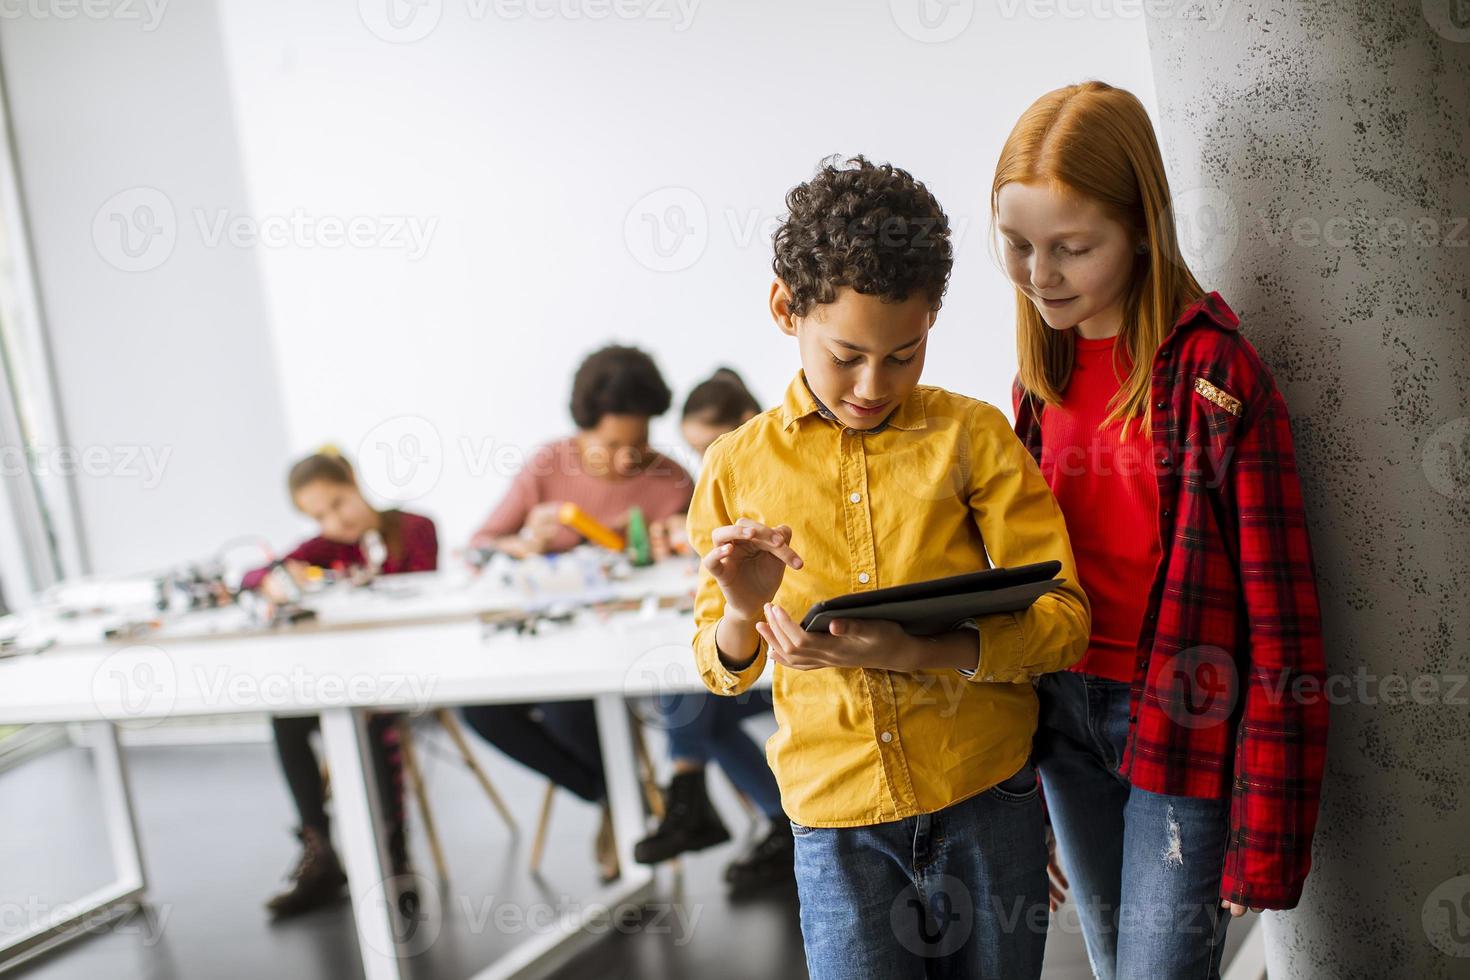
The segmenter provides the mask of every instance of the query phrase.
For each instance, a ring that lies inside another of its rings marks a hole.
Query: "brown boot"
[[[289,918],[334,902],[340,897],[347,880],[338,858],[325,832],[313,827],[304,827],[297,833],[303,848],[297,863],[290,875],[291,887],[267,900],[266,907],[273,919]]]

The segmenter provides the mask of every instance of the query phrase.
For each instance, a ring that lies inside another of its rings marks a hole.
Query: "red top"
[[[1061,406],[1049,409],[1041,416],[1041,470],[1056,497],[1069,529],[1080,583],[1088,596],[1092,613],[1092,629],[1088,650],[1072,670],[1131,683],[1138,660],[1138,639],[1160,553],[1157,525],[1159,501],[1155,472],[1150,465],[1151,445],[1137,421],[1130,424],[1126,440],[1119,422],[1100,428],[1132,363],[1125,349],[1117,348],[1118,364],[1114,367],[1115,338],[1093,340],[1074,337],[1076,358]]]
[[[435,525],[430,518],[399,511],[398,516],[400,524],[401,554],[388,556],[380,570],[381,574],[432,571],[437,568],[438,548]],[[282,559],[298,561],[322,568],[364,566],[368,562],[357,543],[345,544],[317,536],[302,543]],[[271,565],[248,572],[242,579],[241,590],[255,589],[270,571]]]
[[[1239,904],[1280,910],[1297,905],[1309,869],[1324,767],[1328,720],[1325,660],[1314,567],[1288,414],[1280,391],[1223,299],[1212,291],[1185,310],[1154,356],[1151,368],[1152,468],[1160,503],[1155,518],[1163,553],[1147,598],[1130,701],[1130,730],[1119,772],[1133,785],[1158,794],[1230,799],[1230,833],[1223,862],[1221,896]],[[1018,383],[1013,390],[1017,433],[1038,462],[1044,454],[1042,420],[1054,410],[1032,399]]]
[[[629,477],[610,479],[590,474],[582,461],[574,436],[539,447],[515,478],[504,498],[471,538],[472,546],[487,545],[497,537],[519,533],[532,507],[546,502],[571,502],[615,532],[626,527],[630,508],[639,506],[646,520],[658,521],[687,511],[694,488],[690,475],[674,460],[656,452],[643,469]],[[583,540],[571,527],[559,527],[547,550],[554,553],[570,550]]]

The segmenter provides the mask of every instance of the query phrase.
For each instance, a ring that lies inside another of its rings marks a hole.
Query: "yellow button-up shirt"
[[[689,538],[701,555],[709,553],[714,529],[742,518],[793,528],[791,545],[804,561],[801,570],[787,569],[774,601],[799,622],[812,603],[835,596],[979,570],[1057,559],[1063,584],[1022,612],[980,617],[977,671],[972,680],[953,670],[906,672],[855,668],[789,669],[777,663],[773,680],[777,731],[767,743],[767,756],[781,788],[783,807],[792,821],[814,827],[865,826],[933,812],[977,794],[1013,775],[1028,758],[1038,712],[1032,678],[1076,663],[1087,648],[1091,613],[1077,577],[1062,515],[1036,464],[995,406],[930,386],[918,386],[879,428],[865,433],[847,428],[817,402],[800,372],[779,405],[711,444],[688,514]],[[695,604],[694,654],[702,679],[717,694],[734,695],[750,687],[766,668],[767,648],[762,639],[753,664],[736,674],[720,663],[715,636],[726,601],[712,574],[702,570]]]

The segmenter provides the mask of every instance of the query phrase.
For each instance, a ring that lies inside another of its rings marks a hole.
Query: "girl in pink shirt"
[[[611,346],[590,354],[575,374],[570,410],[578,432],[535,452],[504,498],[472,538],[470,547],[495,549],[515,556],[565,551],[582,542],[579,534],[560,524],[557,515],[563,503],[572,502],[600,522],[620,532],[627,525],[629,508],[638,506],[651,526],[681,525],[693,492],[693,480],[680,465],[649,446],[649,421],[669,409],[672,395],[651,358],[636,348]],[[591,700],[538,703],[468,706],[462,710],[466,722],[493,746],[586,800],[603,805],[603,824],[598,836],[597,857],[604,880],[619,874],[606,804],[601,752]]]

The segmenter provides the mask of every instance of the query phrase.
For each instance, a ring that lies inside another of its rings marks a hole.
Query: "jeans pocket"
[[[806,836],[812,833],[814,828],[799,824],[794,821],[788,821],[794,837],[801,837]]]
[[[1002,801],[1013,803],[1024,803],[1035,799],[1040,790],[1035,768],[1029,759],[1017,772],[988,790],[989,794]]]

